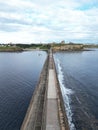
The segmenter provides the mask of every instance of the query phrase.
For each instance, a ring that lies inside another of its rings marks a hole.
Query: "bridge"
[[[49,52],[46,60],[41,73],[40,76],[38,83],[36,87],[29,105],[28,109],[21,127],[21,130],[69,130],[69,127],[67,118],[65,109],[62,95],[56,71],[56,69],[53,56],[51,49]]]

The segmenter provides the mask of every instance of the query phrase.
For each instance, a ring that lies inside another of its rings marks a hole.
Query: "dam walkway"
[[[50,59],[49,63],[49,67],[48,82],[47,96],[47,100],[46,113],[46,130],[60,130],[60,127],[58,113],[58,108],[57,99],[58,95],[57,97],[56,82],[54,81],[56,81],[55,77],[55,73],[53,67],[54,69],[53,64],[53,62],[52,53],[50,53],[50,56],[49,61]]]
[[[56,70],[53,57],[52,51],[50,50],[46,60],[42,71],[39,80],[38,85],[37,85],[33,95],[29,106],[24,120],[21,127],[21,130],[69,130],[69,126],[68,123],[64,106],[64,104],[60,88],[56,72]]]

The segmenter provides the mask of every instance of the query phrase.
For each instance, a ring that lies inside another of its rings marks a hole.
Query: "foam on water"
[[[70,95],[74,93],[73,92],[71,89],[66,88],[66,87],[63,82],[64,82],[64,76],[60,62],[57,58],[56,61],[57,65],[58,71],[57,69],[58,73],[58,79],[60,84],[61,90],[63,96],[64,102],[65,107],[68,120],[69,126],[70,126],[70,130],[76,130],[74,125],[72,121],[72,115],[73,115],[71,110],[70,103],[70,97],[71,99]]]

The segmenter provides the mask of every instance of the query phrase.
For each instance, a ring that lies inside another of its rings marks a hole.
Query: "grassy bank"
[[[23,51],[23,49],[19,47],[14,46],[16,47],[12,46],[3,46],[1,47],[0,48],[0,52],[19,52]]]

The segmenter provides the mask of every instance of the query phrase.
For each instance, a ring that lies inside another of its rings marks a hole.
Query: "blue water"
[[[58,76],[62,92],[65,104],[66,111],[67,113],[68,119],[70,126],[70,130],[98,130],[98,50],[96,49],[93,50],[95,51],[90,51],[72,52],[58,52],[54,54],[56,65],[58,73]]]
[[[40,51],[26,51],[28,52],[16,53],[0,53],[0,130],[19,130],[25,115],[27,109],[35,87],[37,84],[39,77],[41,71],[45,60],[47,55],[46,52]]]

